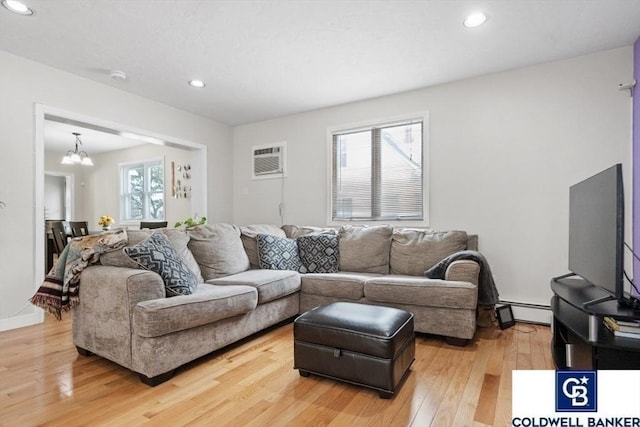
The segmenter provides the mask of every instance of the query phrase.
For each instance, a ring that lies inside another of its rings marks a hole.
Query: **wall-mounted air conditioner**
[[[252,146],[252,179],[262,179],[286,177],[286,142],[282,142],[272,144],[256,146]]]

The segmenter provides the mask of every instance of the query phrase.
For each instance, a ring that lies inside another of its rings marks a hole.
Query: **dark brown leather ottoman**
[[[294,369],[298,369],[301,376],[307,376],[311,373],[378,390],[381,398],[389,398],[393,396],[399,384],[408,373],[415,356],[415,342],[413,314],[406,311],[388,307],[342,302],[337,302],[318,307],[298,317],[294,322]]]

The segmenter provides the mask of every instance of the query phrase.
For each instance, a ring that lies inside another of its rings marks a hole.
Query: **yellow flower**
[[[107,215],[104,215],[99,218],[98,223],[99,225],[104,227],[112,224],[115,222],[113,218],[111,216]]]

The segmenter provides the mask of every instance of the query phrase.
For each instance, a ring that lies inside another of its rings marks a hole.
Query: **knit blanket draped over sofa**
[[[79,296],[78,287],[80,280],[80,274],[87,266],[98,262],[101,254],[123,248],[128,242],[126,230],[117,230],[111,232],[74,238],[67,245],[35,294],[30,300],[31,303],[43,309],[61,321],[61,313],[68,310],[79,303]]]
[[[465,250],[454,253],[448,256],[436,264],[425,272],[426,278],[439,279],[444,279],[446,270],[451,263],[457,260],[472,260],[476,262],[480,265],[480,273],[478,279],[478,305],[482,307],[491,307],[497,304],[499,300],[499,296],[489,264],[484,256],[480,252],[469,250]]]

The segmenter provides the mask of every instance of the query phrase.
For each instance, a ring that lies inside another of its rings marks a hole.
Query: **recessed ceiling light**
[[[479,12],[468,15],[463,22],[463,26],[470,28],[476,27],[482,25],[487,19],[486,15],[480,12]]]
[[[32,10],[20,1],[12,0],[2,0],[2,5],[10,11],[18,14],[28,16],[33,14],[33,10]]]
[[[190,82],[189,80],[189,85],[196,88],[203,88],[206,86],[205,82],[204,82],[200,80],[191,80]]]

